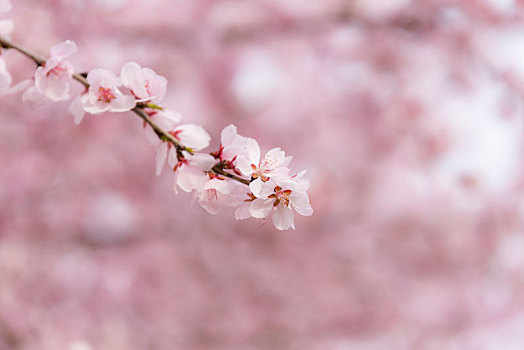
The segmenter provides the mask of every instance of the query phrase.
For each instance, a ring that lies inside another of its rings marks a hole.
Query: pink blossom
[[[177,191],[177,187],[179,187],[186,192],[191,192],[202,187],[202,183],[208,176],[206,173],[215,165],[215,159],[211,155],[199,153],[192,155],[183,151],[184,159],[178,159],[176,153],[177,152],[171,152],[169,159],[170,164],[176,171],[174,183],[174,190]]]
[[[251,216],[258,218],[264,218],[271,215],[274,226],[279,230],[294,229],[294,218],[293,209],[302,216],[312,216],[313,210],[309,202],[309,198],[307,191],[310,185],[307,180],[302,179],[305,172],[301,172],[293,177],[283,180],[276,181],[275,179],[271,179],[265,182],[259,181],[254,181],[249,185],[252,192],[257,198],[253,200],[249,208]]]
[[[257,197],[253,195],[249,189],[247,189],[243,186],[242,188],[238,188],[235,192],[235,196],[233,201],[232,206],[235,207],[235,211],[234,215],[236,220],[244,220],[252,217],[250,210],[251,205],[253,201],[257,199]]]
[[[198,197],[198,203],[209,213],[213,215],[217,214],[226,206],[230,204],[230,199],[232,190],[230,186],[230,182],[225,180],[215,177],[210,179],[205,179],[202,183],[202,188],[197,189]]]
[[[250,139],[244,136],[238,135],[236,126],[230,124],[222,130],[221,135],[221,158],[227,160],[232,160],[236,157],[241,156],[245,156],[247,152],[247,147]]]
[[[171,131],[175,129],[177,124],[181,121],[182,117],[180,113],[170,109],[165,109],[161,110],[156,110],[152,113],[150,113],[150,118],[161,128],[166,131]],[[148,132],[146,132],[146,136],[151,143],[154,144],[158,143],[160,141],[158,137],[151,128],[147,128]]]
[[[51,48],[51,57],[47,60],[43,66],[38,67],[35,73],[35,85],[37,92],[43,95],[50,100],[54,102],[65,100],[70,98],[70,87],[73,79],[74,67],[65,59],[77,51],[77,45],[72,41],[68,40],[56,45]]]
[[[81,99],[84,110],[89,113],[94,114],[102,113],[107,111],[114,112],[123,112],[131,110],[136,104],[135,98],[130,95],[123,94],[118,88],[121,85],[119,80],[113,72],[104,69],[98,68],[88,73],[87,79],[90,85],[88,92],[83,95]]]
[[[260,149],[258,144],[254,139],[249,139],[246,148],[246,153],[238,158],[237,163],[238,168],[242,173],[243,175],[261,179],[264,180],[276,175],[285,175],[288,173],[287,166],[291,160],[291,157],[286,157],[285,152],[278,148],[274,148],[268,151],[262,160],[260,160]]]
[[[183,124],[170,131],[170,132],[183,146],[197,151],[207,147],[209,144],[211,137],[201,126],[193,124]]]
[[[24,91],[22,98],[23,101],[30,104],[32,108],[34,108],[45,103],[47,100],[47,98],[37,90],[35,85],[34,84],[30,84],[28,88]],[[31,82],[30,79],[29,82]]]
[[[144,101],[150,101],[154,103],[160,103],[163,99],[166,92],[167,80],[163,77],[158,75],[152,70],[148,68],[142,68],[137,62],[129,62],[124,65],[121,70],[121,77],[123,85],[131,90],[137,99]]]

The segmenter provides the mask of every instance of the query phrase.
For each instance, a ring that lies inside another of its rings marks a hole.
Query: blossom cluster
[[[294,212],[306,216],[313,215],[307,192],[310,183],[303,178],[304,172],[292,174],[288,166],[291,160],[280,148],[272,148],[262,158],[259,145],[254,139],[239,135],[234,125],[230,125],[222,130],[220,149],[210,153],[196,153],[209,146],[211,138],[202,126],[194,124],[180,124],[180,114],[161,105],[166,94],[167,80],[150,69],[141,67],[137,62],[128,62],[121,69],[119,76],[107,69],[96,68],[83,75],[75,73],[74,68],[68,58],[79,50],[74,42],[67,40],[50,48],[50,56],[47,60],[33,59],[39,64],[33,77],[10,88],[11,78],[4,62],[0,57],[0,92],[5,94],[24,90],[23,99],[34,107],[47,102],[57,102],[72,99],[69,110],[78,125],[86,114],[117,113],[133,111],[144,119],[147,139],[156,149],[156,172],[159,176],[166,163],[175,172],[174,189],[193,193],[198,203],[211,214],[216,214],[226,207],[235,207],[235,219],[241,220],[249,218],[270,219],[278,230],[294,229]],[[72,86],[74,79],[84,84],[85,89],[79,96],[72,96]],[[8,0],[0,0],[0,10],[8,11],[10,7]]]
[[[309,182],[303,178],[304,172],[290,176],[289,164],[292,157],[286,157],[285,152],[278,148],[270,149],[262,159],[259,146],[256,140],[239,135],[234,125],[229,125],[221,131],[221,146],[217,151],[210,154],[199,153],[195,154],[190,154],[186,152],[169,152],[168,163],[176,169],[175,182],[175,187],[187,192],[194,192],[200,205],[211,214],[216,214],[227,206],[235,207],[235,219],[242,220],[252,217],[262,219],[271,217],[275,227],[280,230],[294,228],[294,211],[305,216],[312,215],[313,210],[309,202],[307,191],[309,187]],[[244,179],[249,185],[248,190],[243,183],[229,178],[232,173],[239,179]],[[217,167],[229,171],[222,174],[212,171]]]

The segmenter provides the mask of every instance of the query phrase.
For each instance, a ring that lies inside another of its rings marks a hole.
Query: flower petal
[[[251,216],[255,217],[256,218],[264,218],[268,216],[271,212],[273,206],[273,202],[275,202],[271,199],[254,199],[256,200],[252,201],[249,209]]]
[[[70,56],[78,51],[78,49],[74,41],[68,40],[67,40],[63,42],[55,45],[50,49],[51,55],[53,58],[60,59],[66,58],[66,57]]]
[[[295,229],[294,224],[294,216],[291,208],[284,205],[279,205],[275,210],[272,217],[274,226],[279,230],[286,230],[290,228]]]
[[[134,97],[130,95],[121,94],[117,94],[116,98],[112,100],[111,101],[108,105],[110,106],[109,110],[112,112],[125,112],[130,110],[134,108],[136,104],[136,101]]]
[[[243,220],[247,219],[251,217],[250,208],[251,203],[249,202],[244,202],[243,204],[236,208],[235,213],[235,219],[238,220]]]
[[[201,126],[193,124],[185,124],[178,126],[175,130],[175,132],[179,131],[178,136],[179,141],[180,140],[181,144],[185,146],[195,150],[199,150],[208,147],[211,138],[209,135]]]
[[[83,108],[81,100],[81,96],[77,96],[77,97],[73,99],[68,109],[70,113],[74,116],[74,123],[78,125],[82,120],[85,114],[85,112]]]
[[[156,159],[155,157],[156,163],[156,175],[158,176],[160,175],[162,171],[167,158],[168,153],[169,149],[167,144],[161,143],[157,148]]]

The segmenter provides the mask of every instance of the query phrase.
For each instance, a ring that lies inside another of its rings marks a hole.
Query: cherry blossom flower
[[[215,215],[219,213],[223,208],[229,204],[232,191],[230,184],[230,182],[215,176],[209,179],[202,180],[202,187],[197,189],[198,197],[198,202],[209,214]]]
[[[50,51],[52,56],[46,61],[44,65],[37,68],[34,77],[34,84],[31,84],[24,93],[23,98],[24,101],[30,103],[32,107],[45,103],[48,100],[55,102],[65,100],[70,98],[70,87],[73,79],[74,67],[65,59],[77,51],[77,45],[72,41],[67,40],[52,47]]]
[[[150,101],[156,104],[162,101],[166,92],[167,80],[163,77],[158,75],[152,70],[148,68],[142,68],[137,62],[129,62],[124,65],[121,70],[121,77],[123,85],[131,90],[137,99],[143,101]]]
[[[260,160],[260,149],[258,143],[253,139],[248,139],[245,154],[238,157],[236,165],[240,172],[244,175],[256,179],[252,182],[260,183],[266,181],[272,177],[285,177],[289,174],[289,170],[287,167],[293,157],[286,157],[285,152],[278,148],[274,148],[268,151],[262,160]]]
[[[197,151],[207,147],[209,145],[211,138],[209,134],[200,126],[195,124],[183,124],[170,131],[170,132],[183,146],[191,149]]]
[[[252,217],[250,210],[250,207],[253,201],[258,198],[252,194],[250,190],[243,187],[238,189],[235,194],[234,200],[232,204],[236,209],[234,215],[236,220],[244,220]]]
[[[90,85],[88,92],[81,96],[81,100],[84,110],[89,113],[94,114],[102,113],[107,111],[112,112],[123,112],[128,111],[135,107],[136,103],[134,96],[124,94],[117,88],[121,85],[120,81],[113,72],[101,68],[97,68],[89,72],[87,78]]]
[[[260,149],[258,143],[253,139],[249,139],[246,148],[246,154],[238,157],[237,166],[244,176],[250,176],[254,178],[261,178],[262,180],[266,180],[272,176],[279,175],[286,175],[288,171],[286,168],[292,158],[285,156],[285,152],[278,148],[274,148],[268,151],[262,160],[260,160]]]
[[[245,156],[247,152],[247,147],[250,139],[244,136],[238,135],[236,126],[230,124],[222,130],[221,135],[221,147],[219,157],[222,160],[227,160],[231,161],[236,158],[240,156]]]
[[[176,124],[181,120],[181,115],[174,111],[165,109],[163,110],[155,111],[150,117],[159,127],[168,132],[185,147],[194,151],[197,151],[208,146],[210,141],[210,136],[202,127],[194,124],[187,124],[176,126]],[[157,151],[156,158],[156,174],[160,175],[166,160],[172,147],[172,144],[159,139],[155,132],[149,126],[146,130],[146,137],[151,144],[156,147]]]
[[[271,179],[265,182],[252,181],[249,187],[256,198],[252,202],[249,208],[251,216],[258,218],[264,218],[271,215],[274,226],[279,230],[294,229],[294,217],[293,210],[299,214],[305,216],[312,216],[313,210],[309,202],[309,198],[307,191],[310,185],[308,181],[302,178],[305,172],[302,172],[285,180],[279,179],[279,181]]]
[[[74,67],[65,59],[77,51],[77,45],[72,41],[68,40],[56,45],[51,48],[51,57],[46,61],[44,65],[37,68],[34,78],[36,91],[44,96],[48,99],[54,102],[65,100],[70,98],[70,86],[73,79]]]
[[[174,189],[177,193],[177,187],[181,188],[184,191],[189,193],[202,187],[202,181],[208,178],[207,172],[211,170],[215,163],[215,159],[211,155],[200,153],[192,155],[184,151],[183,154],[184,158],[179,160],[176,152],[170,152],[169,164],[176,170],[174,184]]]

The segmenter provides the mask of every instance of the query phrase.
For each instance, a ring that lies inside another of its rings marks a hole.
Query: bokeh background
[[[190,194],[173,194],[171,173],[154,176],[154,150],[145,140],[141,122],[132,114],[89,116],[77,127],[67,112],[68,103],[48,104],[33,110],[16,95],[0,99],[0,349],[46,350],[173,349],[233,350],[518,349],[524,349],[524,166],[523,157],[524,27],[524,2],[519,0],[226,0],[13,0],[16,28],[12,39],[45,56],[52,45],[71,38],[81,49],[72,60],[79,72],[102,67],[117,71],[130,59],[151,67],[169,80],[166,104],[184,114],[184,121],[202,124],[214,138],[212,150],[218,146],[220,129],[233,122],[243,135],[256,138],[265,150],[279,146],[294,156],[293,170],[308,169],[314,216],[297,218],[297,231],[278,232],[268,222],[236,222],[230,210],[213,217],[192,202]],[[15,53],[2,52],[17,82],[34,72],[32,63]]]

